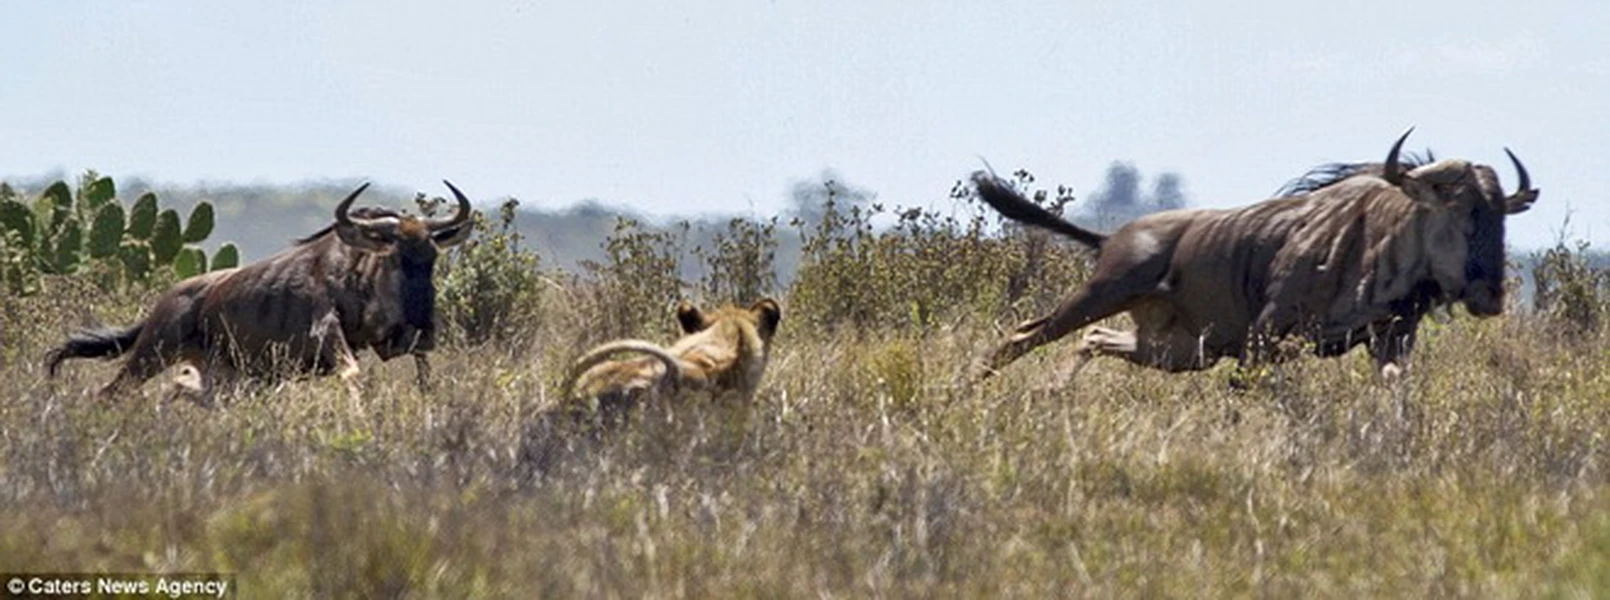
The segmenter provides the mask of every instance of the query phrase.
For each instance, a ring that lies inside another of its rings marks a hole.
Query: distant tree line
[[[1140,216],[1154,212],[1183,208],[1188,204],[1183,189],[1183,178],[1176,173],[1166,172],[1154,178],[1148,191],[1143,191],[1144,180],[1140,172],[1131,162],[1113,162],[1106,172],[1103,187],[1090,194],[1088,201],[1077,204],[1075,218],[1083,224],[1105,231],[1110,231]]]
[[[201,183],[185,185],[160,185],[133,176],[119,181],[119,194],[133,199],[151,191],[160,194],[164,203],[185,212],[205,202],[216,207],[216,227],[210,239],[234,241],[244,262],[266,257],[329,222],[331,208],[360,182],[356,180],[334,179],[288,184]],[[606,253],[601,244],[614,230],[619,217],[656,227],[678,225],[690,248],[712,246],[733,217],[767,220],[757,215],[722,215],[691,219],[649,219],[627,207],[613,206],[588,198],[563,209],[545,209],[519,205],[514,223],[525,243],[541,255],[546,266],[573,269],[584,262],[602,260]],[[1102,187],[1074,203],[1072,218],[1107,231],[1139,215],[1186,205],[1181,178],[1172,172],[1159,175],[1147,184],[1138,169],[1126,161],[1111,164]],[[882,206],[874,191],[849,183],[831,169],[794,182],[776,224],[781,233],[774,263],[779,277],[785,281],[792,276],[800,256],[800,240],[792,232],[819,222],[829,201],[842,210],[895,210],[896,206]],[[371,188],[364,198],[365,203],[412,209],[415,193],[401,187],[380,184]],[[59,174],[5,179],[13,188],[36,192],[59,178]],[[483,208],[490,210],[496,197],[477,197]],[[693,260],[683,260],[684,266],[698,263]],[[908,199],[917,204],[929,199]],[[684,273],[693,280],[697,273]]]

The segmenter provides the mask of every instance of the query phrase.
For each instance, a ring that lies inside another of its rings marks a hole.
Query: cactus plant
[[[171,208],[162,210],[158,215],[149,240],[151,251],[151,256],[155,265],[170,265],[182,247],[181,230],[177,212]]]
[[[91,170],[82,178],[79,196],[81,212],[80,217],[98,214],[101,208],[113,201],[116,196],[116,185],[110,177],[99,176]]]
[[[70,189],[64,182],[58,181],[46,188],[36,202],[35,209],[38,224],[44,225],[43,230],[53,234],[58,231],[73,211],[73,201]]]
[[[239,267],[239,251],[235,244],[231,243],[225,243],[219,247],[216,251],[211,264],[210,270],[216,270]]]
[[[36,236],[43,238],[52,235],[55,229],[56,199],[48,195],[42,195],[33,202],[31,207],[32,219],[35,224],[34,228]]]
[[[35,270],[47,273],[55,272],[51,269],[57,254],[57,236],[47,229],[41,230],[40,224],[36,222],[36,241],[30,262]]]
[[[83,253],[82,228],[76,218],[69,218],[63,224],[55,239],[52,254],[47,255],[49,272],[56,274],[68,274],[74,272],[82,261]]]
[[[202,249],[192,246],[187,246],[180,249],[173,263],[174,272],[182,279],[189,278],[206,271],[207,263],[205,253]]]
[[[187,220],[182,237],[183,243],[192,244],[203,242],[211,233],[214,225],[214,209],[212,204],[204,200],[198,202],[192,210]]]
[[[0,200],[0,226],[6,230],[15,232],[19,243],[24,247],[30,247],[34,246],[35,228],[34,214],[28,206],[14,199],[8,198]]]
[[[20,201],[10,187],[0,183],[0,240],[4,240],[4,284],[16,293],[36,293],[39,274],[67,274],[77,272],[90,260],[104,261],[104,267],[94,270],[104,286],[144,280],[157,268],[172,268],[179,276],[188,277],[213,269],[233,267],[239,264],[239,250],[232,244],[223,245],[209,264],[207,253],[195,244],[202,242],[214,231],[215,210],[211,202],[198,202],[181,225],[180,213],[172,208],[162,209],[155,194],[144,193],[127,209],[117,200],[114,180],[91,171],[80,178],[76,198],[66,183],[58,181],[48,186],[31,204]]]
[[[125,220],[124,210],[120,203],[114,201],[106,204],[96,213],[90,227],[86,250],[90,257],[98,259],[106,258],[116,254],[124,236]]]
[[[144,279],[150,272],[152,265],[151,253],[149,247],[142,242],[134,241],[126,241],[120,246],[119,257],[125,269],[125,273],[130,279],[137,280]]]
[[[134,238],[147,241],[151,236],[158,214],[157,199],[153,193],[147,192],[139,197],[130,210],[128,216],[128,234]]]

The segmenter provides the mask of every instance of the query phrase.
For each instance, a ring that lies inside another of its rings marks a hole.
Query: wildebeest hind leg
[[[993,353],[982,375],[986,378],[995,371],[1039,346],[1055,341],[1082,327],[1123,310],[1134,300],[1134,294],[1121,290],[1122,282],[1113,282],[1105,285],[1093,284],[1081,289],[1065,301],[1048,316],[1021,324],[1011,337]]]
[[[1140,346],[1136,335],[1132,332],[1097,326],[1091,328],[1079,342],[1076,356],[1061,367],[1052,378],[1050,387],[1065,387],[1085,368],[1095,356],[1113,356],[1146,366],[1153,366],[1146,355],[1140,351]]]
[[[136,388],[149,379],[162,373],[174,362],[174,358],[162,352],[152,344],[140,339],[130,351],[128,359],[123,363],[114,379],[100,390],[99,396],[104,399],[110,399]]]
[[[1084,337],[1081,349],[1085,353],[1117,356],[1129,360],[1137,360],[1138,342],[1134,333],[1102,327],[1093,327]]]
[[[1081,343],[1082,354],[1117,357],[1138,365],[1173,372],[1196,370],[1206,367],[1195,336],[1153,330],[1146,337],[1147,343],[1141,343],[1141,336],[1135,332],[1117,330],[1104,327],[1093,327],[1084,337]]]

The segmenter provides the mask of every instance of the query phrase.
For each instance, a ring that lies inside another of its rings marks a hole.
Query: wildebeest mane
[[[1313,168],[1304,174],[1287,182],[1276,191],[1274,197],[1281,198],[1299,196],[1313,192],[1354,176],[1364,174],[1380,174],[1383,169],[1383,162],[1364,162],[1362,163],[1326,163]],[[1435,158],[1431,150],[1427,149],[1422,153],[1408,152],[1400,158],[1399,163],[1406,171],[1434,162]]]
[[[364,219],[385,218],[402,218],[404,214],[392,209],[373,206],[365,206],[350,210],[349,214],[353,217]],[[333,231],[336,223],[332,223],[302,238],[293,240],[294,245],[303,245],[317,240]]]

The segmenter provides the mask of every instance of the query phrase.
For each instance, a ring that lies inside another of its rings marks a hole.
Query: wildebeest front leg
[[[421,352],[417,352],[413,354],[415,364],[416,376],[416,383],[419,390],[422,393],[431,391],[432,377],[432,370],[426,353]]]
[[[1280,344],[1284,335],[1295,325],[1301,313],[1293,301],[1282,302],[1271,300],[1260,312],[1249,329],[1242,361],[1244,366],[1254,367],[1281,361],[1290,356],[1283,356]]]
[[[1408,357],[1415,343],[1418,323],[1418,319],[1400,319],[1392,322],[1385,331],[1373,336],[1367,348],[1376,365],[1377,371],[1384,380],[1393,381],[1401,376],[1407,365]]]
[[[357,379],[361,373],[358,361],[345,338],[338,315],[334,310],[330,310],[313,325],[312,334],[318,345],[318,363],[335,369],[353,399],[362,397],[357,385]]]

